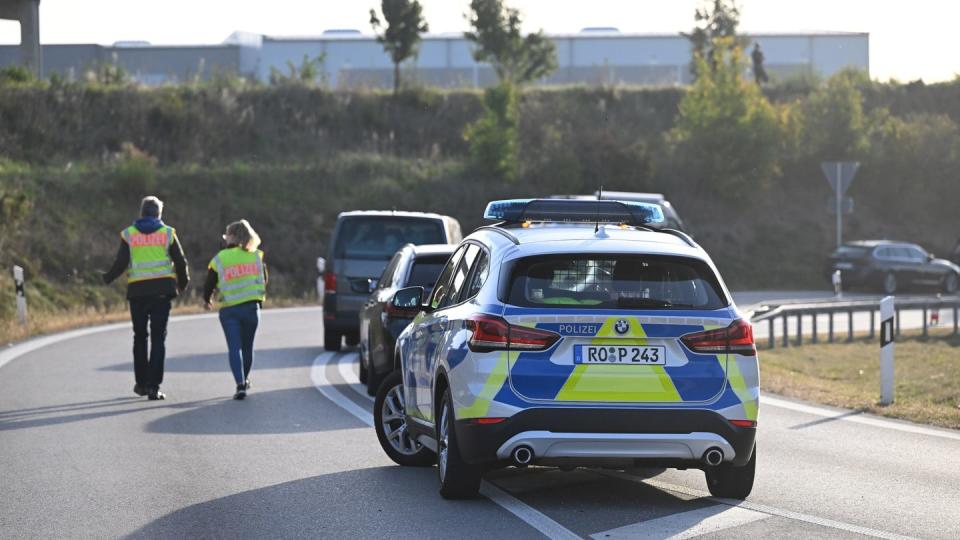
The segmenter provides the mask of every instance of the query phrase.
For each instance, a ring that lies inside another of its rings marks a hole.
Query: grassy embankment
[[[895,403],[888,406],[879,405],[880,374],[879,369],[879,349],[876,341],[859,340],[852,343],[807,345],[761,351],[761,384],[764,391],[814,402],[895,418],[960,430],[960,337],[944,335],[945,331],[934,331],[928,339],[909,333],[896,344],[895,367]]]

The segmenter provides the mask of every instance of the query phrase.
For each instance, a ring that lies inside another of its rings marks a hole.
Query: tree
[[[779,174],[779,158],[785,130],[778,112],[768,101],[757,86],[744,80],[742,76],[745,64],[741,48],[728,38],[715,41],[713,55],[715,63],[712,68],[704,57],[696,57],[697,79],[680,103],[680,112],[673,137],[681,154],[679,161],[692,169],[690,175],[710,182],[704,187],[717,195],[731,199],[744,198],[761,189],[774,177]]]
[[[709,66],[713,69],[718,61],[715,57],[717,50],[715,44],[718,39],[730,39],[742,48],[745,44],[737,34],[740,18],[740,10],[735,0],[707,0],[700,8],[696,9],[694,17],[696,24],[692,32],[688,34],[683,34],[691,43],[693,58],[691,65],[691,74],[697,75],[696,61],[698,57],[707,59]]]
[[[864,73],[853,71],[843,71],[830,78],[825,85],[810,95],[801,108],[803,123],[803,138],[806,151],[816,160],[845,160],[862,156],[869,148],[867,118],[863,110],[863,96],[860,87],[870,83]]]
[[[545,76],[555,70],[557,66],[555,45],[540,31],[523,36],[521,30],[522,20],[518,10],[505,6],[502,0],[471,0],[469,13],[467,18],[473,30],[465,33],[465,37],[477,45],[472,55],[477,62],[490,62],[501,82],[512,84],[523,84]]]
[[[389,54],[394,65],[394,95],[399,91],[401,81],[400,76],[400,64],[416,54],[422,34],[430,30],[422,15],[422,7],[417,0],[381,0],[381,11],[387,26],[382,33],[377,35],[377,41],[383,45],[384,51]],[[376,33],[382,24],[375,10],[370,9],[370,23]]]
[[[313,58],[305,53],[300,64],[296,66],[291,60],[286,62],[287,74],[275,67],[271,67],[269,80],[271,85],[278,86],[293,86],[297,85],[308,86],[314,85],[319,77],[322,85],[326,83],[326,74],[323,68],[326,58],[326,53],[323,53]]]

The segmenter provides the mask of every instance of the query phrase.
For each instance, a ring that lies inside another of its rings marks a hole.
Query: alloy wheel
[[[381,428],[391,446],[398,452],[404,455],[413,455],[420,451],[422,445],[410,436],[405,419],[405,411],[402,394],[402,385],[398,384],[389,390],[382,406],[382,413]]]
[[[449,447],[448,449],[449,437],[448,416],[447,407],[443,407],[440,420],[439,430],[440,430],[438,443],[439,447],[438,458],[438,465],[441,482],[445,479],[446,475]]]

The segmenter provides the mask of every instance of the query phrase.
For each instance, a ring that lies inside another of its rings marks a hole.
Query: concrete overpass
[[[0,19],[14,20],[19,22],[21,30],[20,52],[21,56],[21,65],[29,68],[35,74],[39,76],[42,74],[42,55],[39,36],[39,6],[40,0],[0,0]]]

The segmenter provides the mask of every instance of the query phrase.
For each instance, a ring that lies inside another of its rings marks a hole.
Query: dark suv
[[[846,243],[833,253],[828,261],[827,270],[828,275],[839,269],[841,273],[842,282],[845,288],[861,287],[880,291],[886,294],[893,294],[909,288],[935,288],[951,295],[957,291],[960,278],[960,267],[950,261],[936,258],[918,245],[884,240],[874,241],[857,241]]]
[[[430,213],[390,211],[353,211],[340,213],[332,235],[327,259],[318,263],[324,270],[324,346],[327,351],[339,351],[344,336],[348,345],[357,345],[360,340],[358,315],[385,268],[398,249],[407,244],[457,244],[462,238],[460,223],[452,217]]]

